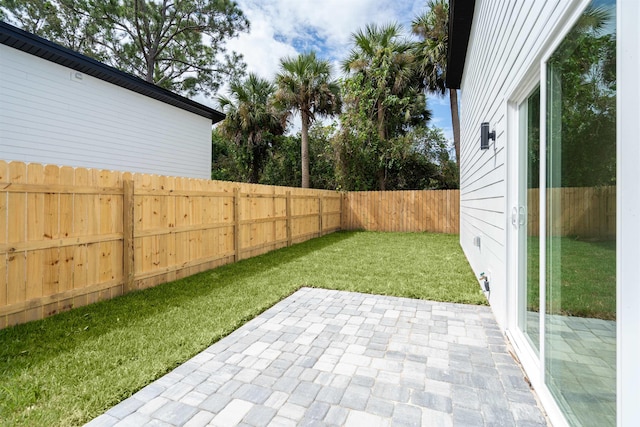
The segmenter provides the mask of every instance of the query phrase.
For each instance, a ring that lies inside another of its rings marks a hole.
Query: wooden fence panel
[[[377,191],[348,193],[344,196],[341,228],[349,230],[361,229],[375,231],[432,232],[456,234],[459,228],[459,190],[416,190],[414,191],[391,191],[381,192]]]
[[[289,188],[86,169],[0,161],[0,328],[44,317],[79,306],[190,275],[238,259],[252,256],[341,229],[343,196],[332,191]]]
[[[331,191],[281,187],[180,178],[0,161],[0,328],[49,315],[137,289],[153,286],[240,259],[253,256],[341,229],[363,229],[379,231],[407,231],[459,233],[459,190],[336,193]],[[559,221],[548,225],[551,234],[604,238],[615,237],[615,186],[589,189],[549,189],[546,198],[560,200]],[[537,235],[539,218],[531,213],[538,204],[538,189],[531,189],[528,195],[530,207],[530,234]]]
[[[547,209],[554,214],[554,221],[547,221],[547,234],[554,236],[570,236],[584,238],[607,239],[615,238],[616,230],[616,187],[612,186],[598,187],[555,188],[547,189],[546,199]],[[528,209],[528,235],[538,237],[540,224],[539,211],[539,188],[528,189],[527,197]]]

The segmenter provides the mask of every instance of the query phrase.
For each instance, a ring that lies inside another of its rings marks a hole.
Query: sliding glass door
[[[607,426],[616,424],[616,82],[616,35],[615,0],[594,0],[584,11],[544,65],[542,82],[518,106],[518,202],[511,212],[511,222],[518,231],[518,259],[517,327],[538,361],[544,383],[571,425]]]
[[[519,164],[520,182],[518,193],[519,205],[512,210],[512,223],[518,231],[518,278],[521,290],[518,301],[518,326],[524,334],[535,353],[539,355],[540,345],[540,325],[539,250],[539,213],[540,151],[540,89],[538,85],[518,107],[519,123],[519,143],[520,149],[518,159]]]
[[[595,1],[583,13],[571,31],[564,38],[547,63],[546,166],[546,291],[545,349],[546,383],[572,424],[598,426],[615,425],[616,395],[616,234],[615,220],[616,164],[616,51],[615,2]]]

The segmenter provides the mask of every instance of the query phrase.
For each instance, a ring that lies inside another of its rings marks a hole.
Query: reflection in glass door
[[[589,426],[616,425],[616,252],[615,204],[616,190],[616,45],[615,0],[593,0],[547,62],[546,149],[546,273],[545,355],[545,382],[571,424]]]
[[[539,164],[540,148],[539,144],[540,102],[540,89],[538,86],[518,108],[519,117],[520,141],[519,164],[520,176],[518,190],[519,204],[512,213],[512,224],[518,228],[518,280],[519,284],[518,301],[518,327],[538,354],[540,349],[540,326],[539,253]]]

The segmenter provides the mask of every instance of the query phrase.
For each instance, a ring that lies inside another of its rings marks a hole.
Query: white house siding
[[[211,120],[82,73],[81,80],[75,79],[76,72],[68,68],[0,44],[0,152],[0,159],[63,165],[201,178],[210,178],[211,139]]]
[[[506,205],[507,183],[507,151],[510,144],[516,144],[515,140],[507,141],[507,108],[510,94],[529,71],[539,63],[539,54],[571,1],[565,0],[508,1],[476,0],[473,25],[471,31],[461,88],[461,109],[460,222],[460,237],[461,245],[475,273],[490,273],[491,286],[490,303],[501,327],[506,329],[507,315],[507,288],[515,285],[507,283],[507,227],[510,207]],[[489,122],[491,130],[496,130],[496,140],[488,150],[480,150],[480,126],[481,122]],[[480,248],[474,245],[474,237],[480,237]]]

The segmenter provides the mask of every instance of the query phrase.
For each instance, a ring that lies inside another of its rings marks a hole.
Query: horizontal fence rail
[[[193,179],[0,161],[0,328],[41,318],[100,300],[112,298],[135,289],[143,289],[339,230],[341,226],[341,194],[331,191],[269,186]]]
[[[342,228],[348,230],[363,229],[373,231],[406,232],[427,232],[455,234],[459,233],[459,190],[411,190],[407,191],[377,191],[351,192],[344,195],[342,218]]]

